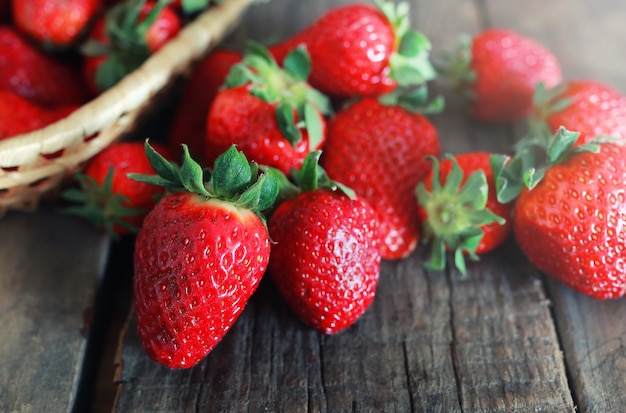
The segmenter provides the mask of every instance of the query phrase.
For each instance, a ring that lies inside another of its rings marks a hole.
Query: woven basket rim
[[[179,34],[149,58],[136,70],[126,76],[116,85],[83,105],[66,117],[41,129],[0,141],[0,168],[10,169],[29,164],[35,164],[42,154],[52,154],[97,133],[111,126],[123,116],[139,109],[166,85],[173,76],[184,71],[190,63],[205,54],[233,29],[249,6],[260,0],[225,0],[221,3],[210,7],[181,30]],[[3,173],[14,183],[4,182],[0,170],[0,189],[31,182],[26,178],[20,179],[20,174],[16,172]],[[76,163],[87,159],[75,159]],[[86,153],[86,158],[94,155]]]

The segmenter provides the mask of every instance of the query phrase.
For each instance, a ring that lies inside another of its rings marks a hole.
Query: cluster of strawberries
[[[195,2],[193,8],[185,7],[180,0],[82,0],[60,1],[36,0],[0,0],[0,140],[39,129],[66,116],[140,66],[149,56],[177,34],[183,26],[201,10],[209,6],[210,0]]]
[[[467,273],[466,261],[497,248],[513,233],[520,248],[534,265],[573,288],[598,299],[621,297],[626,291],[626,132],[626,97],[596,81],[563,81],[558,59],[539,43],[508,30],[489,29],[467,40],[440,69],[441,79],[451,79],[458,96],[467,97],[471,115],[481,122],[527,122],[527,132],[509,155],[475,152],[441,156],[438,132],[426,115],[442,110],[442,100],[428,97],[427,86],[438,74],[431,64],[429,39],[409,28],[407,4],[378,1],[376,7],[358,3],[332,9],[295,36],[268,48],[252,41],[244,53],[217,48],[199,62],[184,91],[169,134],[169,148],[143,143],[119,143],[96,156],[91,165],[102,163],[97,175],[87,170],[82,187],[101,186],[118,195],[119,208],[133,210],[135,222],[118,215],[109,228],[121,231],[140,224],[135,245],[135,307],[141,344],[152,359],[170,368],[189,368],[204,358],[230,330],[266,272],[299,319],[321,332],[332,335],[354,324],[374,300],[382,260],[399,260],[412,253],[420,241],[431,246],[432,256],[426,268],[442,270],[450,251],[461,274]],[[135,203],[133,190],[153,187],[144,204]],[[142,161],[118,162],[131,148]],[[80,191],[71,191],[69,199],[86,201]],[[180,147],[181,163],[171,161]]]

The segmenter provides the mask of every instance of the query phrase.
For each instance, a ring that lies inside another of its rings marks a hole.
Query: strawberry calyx
[[[446,54],[441,57],[441,62],[436,65],[438,73],[442,75],[450,84],[452,89],[465,101],[469,101],[474,100],[476,96],[471,86],[476,82],[477,76],[471,65],[472,61],[472,37],[466,34],[462,34],[459,38],[455,49],[451,52]]]
[[[397,82],[398,85],[403,86],[423,84],[436,77],[436,71],[430,61],[430,51],[432,47],[428,38],[423,33],[410,29],[410,7],[409,3],[405,1],[395,4],[394,2],[382,0],[377,0],[376,4],[392,26],[397,40],[397,47],[390,57],[390,77]]]
[[[379,102],[385,106],[399,106],[412,113],[429,114],[439,114],[444,110],[445,102],[443,96],[439,95],[430,100],[428,94],[428,86],[424,83],[423,85],[398,87],[392,91],[378,97]]]
[[[554,135],[547,141],[534,135],[529,135],[518,142],[515,148],[514,156],[510,158],[500,155],[492,155],[490,161],[495,180],[498,202],[505,203],[514,200],[524,188],[533,189],[543,178],[546,172],[550,167],[564,162],[577,152],[598,152],[601,144],[617,141],[617,138],[601,135],[582,145],[575,145],[580,133],[560,127]]]
[[[260,166],[263,171],[273,171],[278,178],[279,186],[278,203],[295,198],[299,193],[325,188],[334,191],[338,191],[353,199],[357,198],[354,190],[340,182],[332,180],[325,171],[318,163],[323,151],[317,150],[308,154],[304,160],[302,166],[298,169],[293,169],[291,173],[292,180],[278,170],[274,168],[266,166]]]
[[[444,270],[446,262],[446,250],[454,251],[454,259],[455,265],[462,275],[466,275],[465,255],[475,262],[479,259],[476,250],[484,234],[483,226],[494,223],[505,224],[505,219],[497,215],[486,207],[489,188],[485,172],[481,170],[474,171],[463,183],[464,174],[456,159],[450,155],[445,156],[452,161],[452,168],[442,184],[438,158],[431,156],[426,157],[433,163],[431,187],[430,192],[423,181],[418,184],[415,191],[419,203],[426,213],[423,223],[423,239],[425,243],[429,243],[431,248],[431,257],[425,264],[426,268],[434,270]]]
[[[256,213],[260,218],[264,219],[262,212],[268,208],[272,207],[277,198],[279,190],[277,172],[272,169],[261,171],[255,162],[249,162],[243,153],[238,151],[233,144],[215,160],[212,170],[204,168],[191,157],[187,145],[183,144],[183,153],[180,165],[166,159],[150,146],[147,139],[145,145],[146,154],[152,167],[156,170],[156,175],[134,174],[129,174],[129,177],[138,181],[165,187],[167,191],[171,193],[187,191],[209,199],[219,199],[233,204],[238,207],[249,209]]]
[[[532,103],[533,109],[531,116],[527,120],[527,132],[526,136],[522,141],[521,145],[527,145],[531,143],[541,147],[547,148],[554,135],[547,121],[550,116],[565,109],[573,103],[573,99],[568,97],[562,97],[566,91],[568,85],[562,84],[550,89],[546,88],[543,82],[539,82],[534,90]]]
[[[75,178],[78,184],[79,188],[67,188],[61,194],[62,199],[77,204],[62,208],[63,213],[83,218],[97,228],[102,228],[115,238],[122,232],[135,233],[138,229],[126,220],[131,217],[146,213],[146,209],[127,207],[129,200],[125,195],[113,193],[113,184],[114,168],[112,165],[101,185],[91,176],[81,173],[76,173]]]
[[[97,68],[94,80],[100,91],[106,90],[118,83],[123,77],[140,67],[143,63],[152,53],[146,39],[146,34],[164,8],[174,0],[157,0],[154,6],[145,17],[141,19],[141,13],[146,0],[130,0],[118,4],[112,7],[105,16],[105,25],[107,44],[94,39],[87,40],[80,50],[83,54],[90,57],[104,56],[105,60]]]
[[[192,15],[197,13],[207,8],[213,4],[221,4],[224,0],[181,0],[181,8],[184,14],[188,15]]]
[[[323,138],[323,124],[322,115],[330,115],[332,110],[329,99],[323,94],[309,85],[307,80],[311,72],[311,65],[310,56],[304,46],[299,46],[289,53],[284,60],[282,69],[278,64],[267,48],[255,42],[248,42],[248,49],[241,62],[233,65],[225,81],[225,87],[237,87],[247,84],[251,85],[251,94],[256,97],[275,106],[276,119],[283,135],[290,143],[294,144],[302,140],[302,129],[306,129],[309,140],[309,146],[313,149],[318,147]]]

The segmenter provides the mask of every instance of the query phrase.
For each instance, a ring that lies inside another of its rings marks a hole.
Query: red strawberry
[[[8,91],[0,90],[0,140],[37,130],[65,117],[78,108],[77,106],[64,106],[54,109],[50,109],[39,106],[14,93]]]
[[[374,299],[379,277],[381,259],[380,252],[377,214],[365,200],[355,195],[343,193],[317,169],[318,151],[308,156],[303,167],[296,175],[296,180],[302,189],[294,197],[281,203],[271,216],[268,225],[273,244],[269,266],[269,272],[281,295],[300,319],[317,330],[326,334],[334,334],[352,325],[367,309]]]
[[[431,269],[442,270],[445,266],[445,250],[454,251],[456,267],[465,275],[466,271],[464,255],[468,255],[472,260],[477,260],[479,255],[492,251],[503,243],[510,233],[512,203],[503,204],[497,200],[494,176],[490,162],[492,154],[484,152],[471,152],[448,157],[440,162],[433,158],[434,167],[431,172],[416,188],[416,194],[420,205],[419,214],[423,230],[423,240],[431,244],[432,250],[432,257],[428,264]]]
[[[626,138],[626,97],[620,93],[601,82],[589,80],[577,80],[566,82],[551,90],[539,92],[531,126],[536,134],[544,134],[548,140],[561,127],[581,133],[576,144],[580,145],[586,143],[599,135],[607,135],[615,137]],[[544,126],[544,121],[548,127],[548,131],[535,128]]]
[[[248,164],[244,155],[237,151],[233,146],[217,159],[209,181],[204,183],[202,168],[186,154],[183,164],[178,168],[149,152],[155,169],[161,173],[161,177],[148,177],[144,181],[165,185],[172,191],[178,191],[161,199],[147,217],[136,239],[134,257],[134,300],[136,311],[138,333],[143,347],[150,358],[169,368],[190,368],[206,356],[220,341],[240,315],[264,274],[269,259],[270,243],[266,226],[257,212],[272,206],[278,192],[277,180],[274,173],[257,175],[257,166]]]
[[[196,160],[204,156],[204,144],[206,137],[206,126],[209,109],[212,102],[225,80],[232,65],[241,61],[242,57],[238,52],[226,49],[214,49],[194,67],[186,84],[172,121],[168,136],[169,142],[173,149],[180,147],[183,143],[187,145],[191,154]]]
[[[551,147],[550,157],[553,161],[546,171],[543,179],[531,189],[524,188],[515,203],[513,227],[517,243],[531,262],[541,270],[574,289],[596,299],[621,298],[626,292],[626,143],[618,141],[598,145],[597,152],[585,150],[580,146],[573,150],[577,135],[560,128]]]
[[[556,57],[543,45],[521,34],[507,29],[491,28],[480,32],[470,39],[464,39],[450,65],[445,69],[451,77],[455,87],[470,98],[471,113],[476,119],[487,122],[507,122],[520,120],[528,116],[532,109],[533,95],[536,85],[542,82],[548,89],[560,83],[562,78],[560,65]]]
[[[31,45],[16,29],[6,26],[0,26],[0,90],[12,91],[42,106],[79,105],[88,100],[88,89],[81,81],[80,70],[70,62],[47,54]]]
[[[80,189],[68,189],[63,193],[64,199],[81,204],[66,208],[65,212],[85,218],[94,225],[115,235],[123,235],[136,232],[141,226],[144,218],[164,192],[163,188],[133,180],[128,177],[128,173],[154,174],[155,172],[146,156],[143,142],[117,142],[106,148],[91,159],[85,168],[83,173],[77,174],[77,179],[80,185]],[[169,148],[155,143],[154,149],[167,159],[173,159]]]
[[[421,84],[435,77],[435,72],[429,61],[430,44],[427,38],[415,31],[409,30],[410,22],[409,10],[405,3],[395,6],[392,2],[380,1],[377,7],[362,3],[349,4],[332,9],[320,17],[311,25],[287,40],[270,48],[277,61],[282,62],[285,56],[298,45],[305,45],[313,62],[310,83],[324,93],[334,97],[375,96],[390,92],[398,86]]]
[[[307,154],[320,148],[325,140],[326,124],[324,116],[329,110],[328,99],[306,83],[310,68],[307,54],[299,47],[285,59],[285,69],[281,70],[266,49],[256,44],[251,44],[241,63],[233,66],[223,89],[218,92],[210,109],[207,120],[207,138],[205,146],[205,161],[210,165],[218,154],[234,143],[250,159],[258,163],[275,167],[287,175],[292,168],[299,168]]]
[[[327,139],[321,163],[331,178],[347,185],[371,204],[380,216],[382,239],[382,256],[386,259],[398,259],[406,256],[414,250],[419,239],[419,223],[416,212],[417,204],[414,194],[415,186],[429,173],[430,165],[424,157],[428,155],[438,156],[440,148],[437,130],[423,114],[413,113],[397,104],[386,105],[374,98],[365,98],[339,111],[329,122]]]
[[[81,37],[86,34],[86,30],[96,15],[103,8],[102,0],[12,0],[12,13],[14,24],[20,31],[44,46],[67,47],[72,46],[82,40]]]
[[[158,50],[168,41],[177,35],[182,27],[182,20],[173,9],[168,6],[168,0],[142,0],[122,2],[108,10],[106,14],[95,23],[88,36],[88,41],[82,49],[85,56],[83,71],[86,80],[95,94],[99,93],[113,86],[126,75],[139,67],[150,55]]]

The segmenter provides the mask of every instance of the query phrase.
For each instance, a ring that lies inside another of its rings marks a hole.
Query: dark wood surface
[[[90,319],[98,285],[104,273],[108,249],[108,238],[82,222],[60,214],[51,205],[43,205],[37,213],[9,212],[0,222],[0,412],[68,412],[75,406],[84,406],[85,400],[80,388],[80,380],[91,373],[85,362],[89,359],[88,332],[85,328]]]
[[[503,248],[470,265],[466,279],[456,271],[428,272],[421,266],[426,251],[419,250],[404,260],[383,263],[381,279],[374,304],[354,326],[336,336],[323,336],[302,325],[283,303],[269,280],[265,280],[225,339],[195,369],[170,371],[150,361],[140,348],[128,299],[132,242],[114,243],[113,254],[105,237],[46,207],[33,214],[12,213],[0,220],[0,358],[0,411],[187,412],[568,412],[626,413],[626,303],[623,299],[597,302],[546,277],[526,261],[511,239]],[[623,42],[626,5],[619,0],[498,1],[494,0],[412,0],[412,24],[432,40],[434,58],[455,46],[459,33],[471,34],[486,26],[510,27],[544,43],[558,56],[567,79],[594,78],[626,94],[626,47]],[[268,41],[292,34],[335,5],[346,4],[348,0],[273,0],[252,7],[226,43],[240,47],[249,39]],[[522,125],[486,126],[468,118],[439,82],[433,86],[449,98],[445,113],[431,117],[438,129],[445,152],[459,153],[471,150],[507,151],[524,130]],[[106,276],[114,281],[96,307],[110,317],[93,325],[89,341],[79,334],[84,309],[93,303],[95,287],[107,258],[116,262]],[[77,403],[76,395],[93,393],[91,409]],[[97,357],[88,357],[87,342],[103,347]],[[85,374],[84,370],[98,372],[97,379]]]

